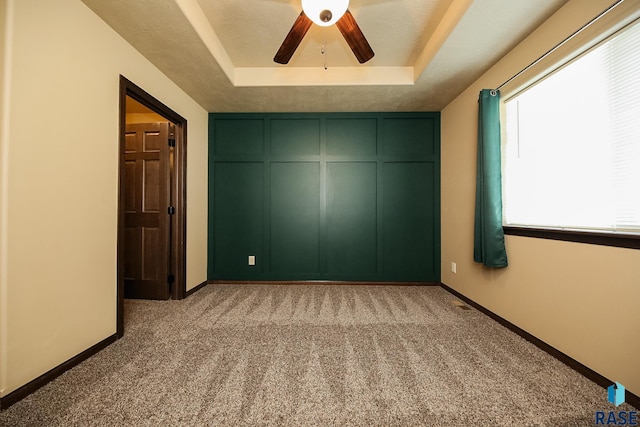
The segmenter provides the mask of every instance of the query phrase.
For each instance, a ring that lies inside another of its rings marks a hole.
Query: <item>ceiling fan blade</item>
[[[337,21],[336,25],[360,63],[364,63],[373,58],[375,54],[359,27],[352,14],[347,10],[345,14]]]
[[[293,55],[295,51],[308,31],[312,24],[312,21],[306,16],[304,12],[301,12],[299,16],[294,23],[290,31],[285,38],[274,58],[274,62],[282,64],[287,64]]]

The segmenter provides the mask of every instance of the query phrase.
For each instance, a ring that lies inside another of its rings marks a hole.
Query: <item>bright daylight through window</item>
[[[506,115],[503,180],[504,225],[633,232],[640,232],[640,24],[637,22],[505,102]]]

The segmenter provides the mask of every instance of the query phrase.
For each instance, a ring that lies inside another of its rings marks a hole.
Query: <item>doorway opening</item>
[[[117,336],[122,337],[124,333],[124,298],[165,299],[184,299],[186,292],[186,160],[187,120],[124,77],[120,75],[119,179],[117,249]]]

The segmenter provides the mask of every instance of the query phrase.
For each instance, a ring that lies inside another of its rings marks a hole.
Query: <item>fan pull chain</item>
[[[322,30],[323,32],[324,40],[321,46],[321,53],[324,57],[324,66],[323,64],[324,70],[327,70],[328,69],[327,60],[328,54],[327,56],[326,47],[326,43],[327,45],[326,38],[326,30],[324,27]]]
[[[322,44],[321,49],[321,53],[324,57],[324,64],[323,66],[326,71],[328,69],[327,60],[328,54],[327,56],[326,45],[326,41]]]

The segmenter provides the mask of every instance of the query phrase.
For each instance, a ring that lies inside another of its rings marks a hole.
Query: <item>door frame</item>
[[[175,144],[173,162],[173,174],[170,204],[175,207],[175,214],[171,219],[171,243],[170,270],[174,275],[174,282],[171,288],[171,299],[185,299],[186,289],[186,176],[187,120],[125,77],[120,74],[119,113],[119,155],[118,178],[118,211],[117,244],[117,338],[124,336],[124,264],[122,259],[124,252],[124,205],[125,185],[124,168],[126,113],[126,97],[129,96],[165,118],[175,125]]]

